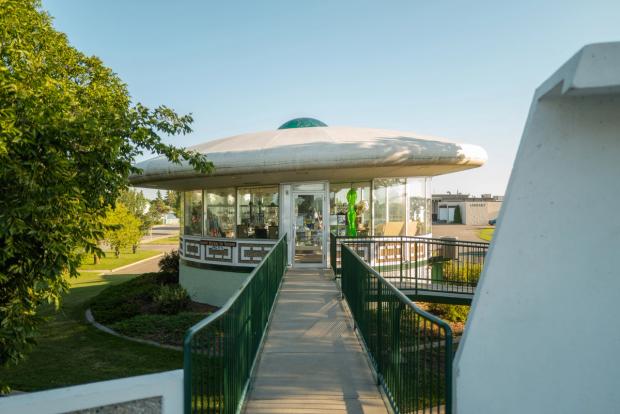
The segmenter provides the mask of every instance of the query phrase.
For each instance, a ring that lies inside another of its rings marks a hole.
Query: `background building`
[[[473,197],[468,194],[449,194],[432,194],[432,221],[435,223],[457,223],[455,216],[458,220],[457,206],[459,210],[461,219],[459,224],[474,225],[488,225],[490,220],[496,219],[503,202],[503,196],[493,196],[490,194],[483,194],[479,197]]]

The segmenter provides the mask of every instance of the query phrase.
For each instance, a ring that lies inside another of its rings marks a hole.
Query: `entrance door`
[[[292,205],[293,211],[292,218],[294,242],[294,266],[305,265],[318,267],[324,265],[325,249],[324,225],[328,225],[324,222],[324,208],[325,196],[324,192],[309,192],[299,193],[295,192],[293,195],[293,201]]]

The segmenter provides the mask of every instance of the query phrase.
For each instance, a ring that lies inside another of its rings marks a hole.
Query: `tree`
[[[108,210],[127,187],[129,174],[140,171],[131,165],[143,151],[164,155],[173,163],[186,162],[201,173],[210,173],[213,167],[204,155],[165,144],[161,136],[185,134],[191,131],[191,115],[181,116],[165,106],[152,109],[131,101],[126,87],[112,70],[104,66],[98,58],[85,56],[70,45],[65,35],[53,29],[49,15],[40,11],[40,0],[0,0],[0,194],[0,342],[0,364],[19,361],[34,342],[36,328],[41,319],[37,312],[42,303],[49,302],[58,306],[63,292],[68,288],[67,276],[75,277],[83,254],[102,254],[96,242],[104,236],[102,220]]]
[[[139,218],[144,215],[147,210],[147,207],[149,203],[147,199],[144,195],[142,191],[137,191],[131,188],[126,190],[122,191],[117,201],[123,204],[127,209],[130,213]]]
[[[148,200],[141,191],[137,191],[133,189],[129,189],[122,192],[118,200],[120,202],[126,206],[130,213],[137,217],[140,221],[140,229],[142,234],[146,234],[152,226],[157,223],[158,218],[154,217],[152,213],[149,214],[150,208],[150,204]]]
[[[455,208],[453,222],[457,224],[462,224],[462,219],[460,207],[458,204]]]
[[[170,196],[168,200],[168,204],[174,213],[176,217],[181,218],[182,214],[181,210],[182,206],[181,200],[181,192],[175,191],[171,191],[167,194],[174,196]]]
[[[165,198],[165,202],[169,209],[173,211],[175,210],[178,202],[178,193],[175,191],[167,191]]]
[[[131,246],[134,254],[141,239],[142,233],[140,227],[141,223],[139,219],[133,214],[121,203],[117,203],[115,208],[109,208],[103,221],[105,228],[105,235],[104,239],[113,251],[116,257],[119,257],[121,249]]]
[[[162,198],[157,198],[151,201],[149,211],[156,222],[160,222],[163,215],[169,212],[169,207],[167,206]]]

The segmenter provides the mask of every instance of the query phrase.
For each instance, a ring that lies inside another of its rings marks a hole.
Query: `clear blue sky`
[[[585,43],[620,40],[620,1],[412,1],[209,1],[43,0],[43,7],[55,18],[55,27],[68,35],[70,42],[84,53],[97,55],[127,83],[134,100],[153,106],[163,103],[182,113],[191,112],[195,119],[192,135],[175,139],[176,144],[186,146],[234,134],[272,129],[295,116],[316,117],[327,124],[402,129],[480,145],[488,151],[489,162],[480,169],[434,178],[433,192],[504,193],[534,89]]]

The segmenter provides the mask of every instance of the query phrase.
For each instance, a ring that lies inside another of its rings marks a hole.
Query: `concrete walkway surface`
[[[340,302],[340,295],[333,280],[333,274],[327,270],[310,269],[306,270],[295,269],[288,271],[275,306],[273,317],[247,399],[245,410],[247,414],[310,413],[360,413],[371,414],[388,412],[374,379],[363,351],[352,329],[352,322],[344,311]]]

